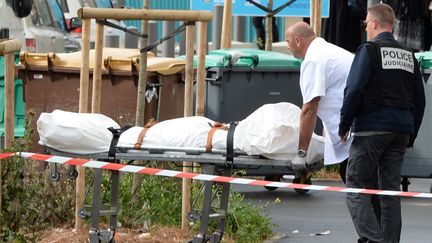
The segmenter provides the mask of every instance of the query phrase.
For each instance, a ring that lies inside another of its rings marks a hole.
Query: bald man
[[[300,119],[300,129],[299,142],[297,156],[292,161],[292,166],[295,171],[299,171],[304,170],[307,163],[312,161],[306,161],[306,156],[315,126],[317,116],[322,120],[324,129],[325,142],[324,161],[325,165],[341,163],[340,175],[345,183],[345,177],[346,161],[348,157],[349,148],[351,143],[350,138],[342,144],[338,135],[338,130],[340,109],[342,105],[344,88],[354,55],[351,53],[337,46],[327,42],[322,38],[316,36],[311,27],[306,22],[298,22],[286,28],[286,40],[288,48],[296,58],[303,59],[300,71],[300,86],[303,99],[303,104]]]

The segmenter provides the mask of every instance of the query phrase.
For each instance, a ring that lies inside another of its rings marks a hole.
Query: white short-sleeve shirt
[[[314,97],[320,97],[317,114],[323,123],[325,140],[324,162],[326,165],[338,163],[348,158],[349,148],[353,139],[349,139],[346,144],[342,144],[338,135],[338,127],[340,119],[340,111],[343,101],[343,95],[347,77],[354,57],[353,54],[333,44],[326,42],[323,38],[317,37],[311,43],[306,53],[304,60],[301,65],[300,76],[300,86],[303,99],[303,104],[310,102]]]

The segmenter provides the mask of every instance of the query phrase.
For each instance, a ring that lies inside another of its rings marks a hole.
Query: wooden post
[[[222,24],[221,44],[221,49],[227,48],[231,48],[232,32],[232,0],[225,0],[224,3],[223,17]]]
[[[272,20],[273,16],[267,15],[266,18],[266,37],[265,50],[268,51],[272,51],[273,35],[272,36],[273,31],[272,28],[273,28],[272,24]],[[268,0],[268,6],[266,6],[270,9],[273,9],[273,2],[272,0]]]
[[[145,123],[144,119],[145,109],[145,95],[147,83],[147,52],[140,54],[140,65],[138,81],[137,94],[137,102],[135,122],[136,126],[144,127]],[[131,191],[133,196],[132,197],[132,202],[137,203],[139,202],[139,198],[136,192],[141,182],[142,176],[137,173],[133,173],[133,179]],[[148,21],[144,19],[141,23],[141,34],[148,34]],[[148,45],[148,37],[143,37],[145,38],[141,38],[140,47],[143,48]],[[143,5],[144,10],[149,8],[149,0],[144,0]],[[134,164],[139,164],[141,161],[135,161]]]
[[[195,35],[194,37],[195,25],[188,25],[186,28],[186,55],[185,78],[185,85],[184,108],[184,117],[192,116],[193,106],[193,87],[194,65],[194,45]],[[187,218],[187,214],[190,209],[191,180],[183,177],[182,182],[182,213],[181,217],[182,219],[181,228],[183,231],[187,230],[188,223]],[[183,162],[183,172],[191,172],[190,168],[192,164],[191,162]]]
[[[4,72],[5,80],[4,87],[5,119],[5,147],[9,147],[14,135],[14,77],[15,72],[14,68],[15,64],[14,58],[15,52],[21,50],[21,42],[15,39],[13,40],[0,41],[0,55],[5,55],[5,74]],[[2,176],[2,161],[0,161],[0,214],[2,207]],[[0,147],[0,152],[4,149]],[[0,229],[2,226],[0,223]]]
[[[0,55],[2,56],[8,53],[13,53],[17,51],[20,51],[21,47],[21,43],[19,40],[15,39],[3,41],[4,40],[0,39]]]
[[[311,26],[317,36],[321,36],[321,19],[322,13],[321,15],[322,4],[322,0],[311,0],[310,7],[311,5],[311,19],[310,17]]]
[[[104,35],[104,25],[97,23],[96,28],[96,37],[95,42],[94,61],[93,74],[92,97],[92,106],[91,113],[100,113],[101,108],[101,103],[102,71],[103,47],[104,43],[103,39]]]
[[[90,40],[90,19],[82,19],[82,53],[80,75],[80,82],[79,105],[79,113],[88,113],[89,81],[89,62]],[[85,186],[85,168],[77,165],[78,176],[76,182],[76,195],[75,212],[76,210],[75,219],[75,226],[76,230],[80,233],[84,233],[84,220],[79,217],[78,214],[79,210],[83,207],[84,200]]]
[[[315,13],[316,9],[315,6],[315,2],[314,0],[310,0],[310,24],[311,28],[315,31]]]
[[[105,19],[128,20],[153,20],[176,21],[186,21],[190,22],[203,21],[207,22],[211,21],[212,17],[212,13],[208,11],[201,11],[179,10],[158,10],[136,9],[125,9],[103,8],[93,8],[85,7],[78,10],[78,17],[85,19]]]
[[[207,22],[198,22],[198,51],[197,55],[198,63],[197,67],[196,88],[196,105],[195,114],[198,116],[204,116],[205,84],[205,79],[206,75],[205,64],[206,51],[207,41]]]
[[[5,149],[10,147],[14,137],[14,77],[14,53],[6,53],[5,56],[5,68],[4,95],[5,93],[4,102],[5,106],[4,119],[4,126],[5,130],[4,145]],[[2,168],[2,161],[0,161],[0,213],[2,206],[2,180],[1,176]]]
[[[198,32],[197,34],[198,38],[197,49],[198,47],[197,59],[198,63],[197,63],[196,86],[196,92],[195,111],[195,115],[200,116],[204,116],[205,89],[205,84],[206,86],[205,80],[206,76],[205,63],[206,52],[207,42],[207,22],[197,22]],[[194,167],[193,173],[199,173],[200,166],[198,162],[194,162]]]

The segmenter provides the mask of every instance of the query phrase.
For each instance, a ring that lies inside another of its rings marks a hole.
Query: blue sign
[[[310,4],[311,0],[297,0],[290,5],[279,12],[276,16],[281,17],[285,16],[296,17],[310,17]],[[266,15],[265,11],[250,3],[245,0],[232,0],[232,15],[255,16],[264,16]],[[212,11],[215,4],[216,5],[223,5],[225,0],[190,0],[191,10],[203,10]],[[329,0],[322,0],[322,17],[329,17]],[[273,10],[287,3],[290,0],[273,0]],[[267,7],[268,0],[254,0],[254,2],[258,3],[263,6]]]

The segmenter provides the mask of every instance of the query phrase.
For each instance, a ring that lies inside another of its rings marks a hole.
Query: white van
[[[111,0],[58,0],[61,7],[63,11],[67,23],[69,24],[73,18],[77,18],[77,12],[80,8],[84,7],[103,8],[112,8],[115,6]],[[125,44],[125,33],[121,30],[113,28],[108,26],[104,26],[104,46],[109,47],[117,47],[124,48]],[[91,20],[90,39],[91,47],[94,47],[96,32],[96,23],[94,19]],[[78,39],[81,43],[81,29],[79,28],[71,32],[71,35]],[[114,20],[107,20],[110,22],[121,27],[125,27],[125,25],[122,21]]]
[[[34,0],[31,12],[28,16],[19,19],[12,8],[7,2],[8,0],[0,0],[0,17],[1,15],[0,27],[2,33],[9,32],[9,38],[15,38],[22,41],[22,50],[32,52],[55,52],[59,53],[64,52],[68,52],[80,50],[80,46],[79,42],[72,38],[70,38],[66,28],[66,24],[65,19],[57,2],[57,0]]]

